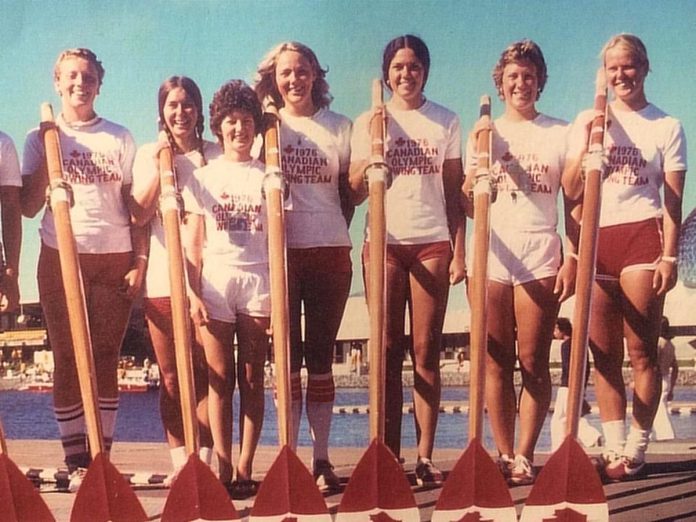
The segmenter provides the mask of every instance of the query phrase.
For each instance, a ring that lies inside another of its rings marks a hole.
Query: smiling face
[[[226,157],[234,161],[247,161],[251,159],[250,151],[253,145],[256,132],[256,128],[253,115],[248,111],[241,109],[234,109],[232,112],[225,116],[220,125],[220,130],[224,152]]]
[[[196,136],[195,131],[197,122],[199,117],[198,110],[194,101],[182,87],[176,87],[169,92],[162,108],[162,113],[164,117],[164,122],[170,131],[172,136],[175,140],[182,150],[189,150],[195,147],[196,143]]]
[[[94,117],[94,102],[100,90],[100,83],[99,74],[95,66],[86,59],[74,56],[68,56],[58,64],[55,87],[62,101],[63,113],[67,120],[87,120]]]
[[[604,65],[608,86],[613,90],[618,102],[633,109],[641,109],[647,102],[644,91],[644,82],[647,75],[647,66],[641,62],[630,49],[623,45],[617,45],[607,50],[604,57]]]
[[[296,51],[285,50],[278,57],[275,72],[275,82],[286,107],[294,113],[300,115],[310,115],[314,113],[315,109],[312,97],[312,91],[316,78],[316,74],[309,60],[302,54]]]
[[[506,109],[514,111],[522,115],[529,116],[536,113],[535,106],[535,102],[538,96],[539,86],[538,76],[535,65],[528,61],[516,61],[506,65],[503,70],[501,87],[502,95],[506,105]]]
[[[408,48],[403,48],[398,50],[389,64],[388,75],[388,82],[395,98],[409,108],[415,108],[421,105],[422,101],[422,94],[425,76],[425,68],[412,49]]]

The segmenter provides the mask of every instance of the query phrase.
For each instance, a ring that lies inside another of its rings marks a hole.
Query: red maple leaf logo
[[[284,148],[284,152],[291,155],[294,150],[294,148],[289,144]]]
[[[405,141],[403,137],[399,137],[395,142],[398,147],[400,147],[404,145]]]
[[[543,522],[587,522],[587,516],[574,510],[567,507],[560,510],[556,510],[552,518],[547,518],[543,519]]]
[[[73,158],[76,158],[80,156],[80,154],[77,150],[73,150],[70,154]]]
[[[510,161],[513,159],[513,155],[508,151],[502,156],[503,161]]]
[[[225,192],[223,192],[220,196],[221,199],[224,200],[228,199],[231,196]]]

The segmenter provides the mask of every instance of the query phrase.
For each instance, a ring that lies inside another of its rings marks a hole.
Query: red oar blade
[[[336,522],[381,521],[420,521],[420,514],[410,485],[398,460],[386,445],[375,438],[356,466],[346,488],[337,513]]]
[[[39,493],[17,466],[12,462],[6,454],[0,452],[0,505],[2,510],[1,519],[10,522],[51,522],[55,520]]]
[[[76,496],[71,513],[71,522],[145,522],[148,518],[137,497],[126,480],[103,453],[98,453],[89,467]]]
[[[225,488],[209,467],[199,459],[197,455],[191,453],[186,464],[181,470],[173,483],[166,501],[161,518],[162,522],[187,522],[196,520],[213,521],[232,521],[241,520]]]
[[[432,517],[432,522],[448,522],[464,520],[494,520],[504,522],[517,522],[517,513],[506,482],[496,464],[482,446],[478,439],[474,438],[470,442],[468,447],[457,462],[449,475],[441,492]]]
[[[312,475],[291,449],[285,444],[269,469],[260,487],[249,517],[249,521],[281,521],[294,519],[311,522],[331,522],[331,517],[323,497],[319,491]]]
[[[608,508],[601,481],[593,465],[575,438],[569,435],[558,449],[549,459],[538,476],[522,511],[521,522],[527,522],[549,520],[598,521],[609,521]]]

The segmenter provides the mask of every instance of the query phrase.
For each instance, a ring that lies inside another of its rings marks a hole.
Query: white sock
[[[291,427],[292,443],[291,448],[294,452],[297,449],[302,410],[302,401],[301,378],[300,373],[293,373],[290,375],[291,391]]]
[[[180,447],[170,448],[170,455],[172,463],[173,468],[175,471],[181,468],[186,464],[187,460],[187,454],[185,446],[178,446]]]
[[[624,446],[626,441],[625,436],[625,425],[624,420],[617,420],[613,421],[602,422],[602,428],[604,435],[606,448],[604,452],[614,451],[619,456],[623,454]]]
[[[644,430],[631,424],[623,453],[623,455],[636,461],[641,462],[645,460],[645,454],[647,450],[651,429]]]
[[[333,410],[333,406],[335,395],[334,383],[332,373],[321,375],[311,375],[308,377],[307,396],[307,413],[314,450],[314,460],[315,464],[319,460],[329,460],[328,453],[328,446]]]
[[[209,466],[211,466],[212,462],[213,452],[212,448],[208,447],[200,447],[199,450],[199,456],[200,460]]]
[[[104,442],[104,448],[106,452],[110,451],[112,444],[116,425],[116,421],[119,404],[119,398],[105,398],[99,397],[98,401],[102,426],[102,431]]]

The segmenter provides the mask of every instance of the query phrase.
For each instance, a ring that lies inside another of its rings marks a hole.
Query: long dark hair
[[[201,92],[195,81],[188,77],[184,76],[171,76],[162,83],[158,91],[158,101],[159,123],[160,130],[164,130],[166,134],[173,151],[180,151],[165,120],[164,113],[164,108],[168,96],[171,91],[177,88],[182,88],[193,102],[198,112],[198,117],[195,128],[195,135],[197,143],[197,148],[202,158],[204,166],[206,162],[203,144],[204,118],[203,105]]]
[[[406,48],[412,50],[417,58],[421,63],[424,69],[423,82],[423,91],[427,82],[430,66],[430,56],[428,48],[424,41],[415,35],[407,34],[393,39],[386,45],[383,53],[382,70],[384,84],[391,90],[389,83],[389,67],[397,52],[402,49]]]

